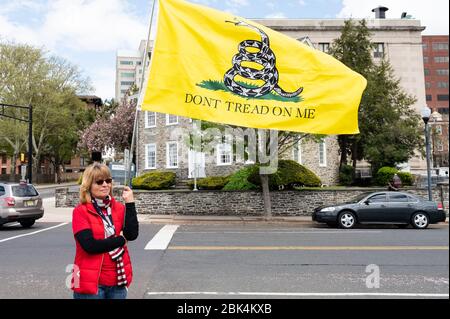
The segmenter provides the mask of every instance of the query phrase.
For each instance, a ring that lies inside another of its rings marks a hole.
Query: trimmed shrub
[[[392,167],[381,167],[376,174],[375,181],[376,185],[382,186],[386,186],[392,179],[395,174],[399,172],[398,171],[396,168]]]
[[[229,181],[222,190],[254,190],[258,189],[258,186],[248,181],[248,178],[252,172],[252,168],[250,165],[249,167],[245,167],[241,169],[236,172],[230,177]]]
[[[414,178],[412,174],[408,172],[399,172],[397,173],[401,180],[403,186],[412,186],[414,182]]]
[[[318,187],[322,185],[321,180],[311,171],[305,167],[296,162],[292,160],[279,160],[278,164],[278,168],[277,172],[269,176],[269,185],[270,189],[275,190],[280,189],[280,187],[291,189],[295,186]],[[261,184],[258,165],[254,165],[251,169],[251,173],[248,179],[250,183],[260,186]]]
[[[348,186],[352,185],[353,181],[354,170],[353,166],[349,165],[342,165],[342,166],[339,172],[339,181],[340,185]]]
[[[221,190],[229,181],[229,176],[212,176],[210,177],[203,178],[197,180],[197,187],[198,189],[207,190]],[[187,184],[192,190],[194,187],[194,181],[192,180],[187,183]]]
[[[139,176],[132,179],[132,187],[136,189],[153,190],[161,190],[168,189],[175,185],[176,179],[176,174],[173,172],[169,172],[153,171],[155,172],[150,172]]]
[[[77,184],[80,185],[82,184],[83,174],[83,172],[82,172],[79,177],[77,181]]]

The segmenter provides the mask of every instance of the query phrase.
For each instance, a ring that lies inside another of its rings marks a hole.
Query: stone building
[[[179,179],[191,178],[196,165],[199,176],[227,175],[245,164],[237,164],[234,159],[233,148],[225,143],[219,145],[213,155],[192,152],[184,141],[189,132],[193,131],[193,123],[191,119],[183,118],[166,114],[159,114],[151,112],[140,112],[139,117],[137,135],[137,174],[153,170],[167,170],[176,172]],[[401,84],[406,91],[416,97],[417,101],[413,106],[413,110],[417,112],[425,105],[425,87],[423,74],[422,33],[424,29],[419,20],[405,18],[399,19],[387,19],[378,12],[376,18],[367,20],[367,24],[372,34],[372,42],[377,44],[373,53],[375,61],[385,57],[390,60],[396,75],[401,80]],[[306,43],[313,45],[316,49],[327,52],[333,40],[339,38],[345,19],[317,19],[311,20],[279,19],[263,19],[254,21]],[[324,184],[333,185],[338,181],[339,149],[336,136],[327,136],[321,143],[309,142],[304,141],[285,156],[300,162],[317,174]],[[426,169],[426,162],[419,156],[408,162],[407,169],[413,172]]]

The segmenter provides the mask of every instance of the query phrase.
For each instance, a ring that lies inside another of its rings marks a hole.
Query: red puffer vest
[[[88,254],[80,245],[76,239],[76,252],[72,277],[72,290],[78,293],[87,294],[98,294],[98,283],[103,262],[104,254]],[[105,239],[104,226],[101,218],[96,212],[94,206],[90,203],[85,204],[80,204],[74,209],[72,219],[72,226],[74,233],[84,229],[92,229],[94,239],[100,240]],[[111,197],[111,212],[117,236],[119,235],[123,228],[125,213],[125,206]],[[129,253],[126,245],[123,257],[124,267],[127,280],[127,287],[132,283],[132,268]]]

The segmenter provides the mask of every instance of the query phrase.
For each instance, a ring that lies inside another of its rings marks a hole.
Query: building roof
[[[127,50],[118,50],[117,53],[117,57],[137,58],[141,59],[141,53],[139,51]]]

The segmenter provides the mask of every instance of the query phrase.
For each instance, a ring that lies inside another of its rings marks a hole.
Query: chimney
[[[371,12],[375,12],[375,18],[378,19],[385,19],[385,12],[389,10],[387,7],[380,6],[371,10],[373,11]]]

